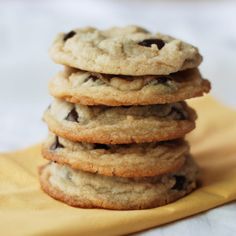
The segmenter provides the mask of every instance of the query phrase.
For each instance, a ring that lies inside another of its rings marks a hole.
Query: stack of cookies
[[[158,34],[154,35],[142,28],[134,26],[130,26],[122,28],[116,27],[105,30],[99,30],[91,27],[74,30],[65,34],[59,34],[50,50],[50,55],[55,62],[65,66],[64,70],[60,72],[50,81],[49,88],[54,100],[44,114],[44,119],[48,126],[50,133],[42,148],[42,155],[49,160],[48,164],[40,168],[40,181],[43,190],[54,198],[73,206],[89,208],[128,209],[142,209],[160,206],[176,200],[191,192],[196,186],[196,181],[198,169],[189,152],[189,144],[184,140],[184,136],[195,128],[196,112],[188,106],[184,100],[190,98],[202,95],[210,90],[210,83],[202,78],[197,67],[201,62],[202,58],[197,49],[191,45],[166,35]]]

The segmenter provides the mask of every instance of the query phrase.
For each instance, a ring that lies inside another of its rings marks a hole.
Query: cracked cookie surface
[[[66,67],[65,70],[57,74],[49,83],[49,90],[53,96],[75,103],[79,103],[83,105],[106,105],[111,106],[134,105],[163,104],[176,102],[202,95],[210,90],[210,82],[202,78],[198,70],[199,69],[191,69],[179,72],[166,76],[159,76],[155,75],[145,76],[132,76],[110,75],[89,72]]]
[[[196,114],[194,110],[187,106],[186,102],[181,102],[170,104],[153,105],[143,106],[110,107],[104,106],[87,106],[66,102],[62,100],[56,99],[54,101],[44,114],[44,118],[50,130],[57,135],[73,141],[77,141],[93,143],[115,144],[136,143],[160,141],[175,139],[183,136],[195,128],[195,124]]]
[[[189,151],[189,146],[185,141],[181,140],[166,141],[157,143],[128,144],[114,145],[73,142],[55,135],[51,133],[43,144],[42,151],[43,156],[47,159],[62,164],[67,164],[72,168],[108,176],[133,177],[156,176],[172,172],[178,170],[184,164],[185,158]]]
[[[197,48],[182,41],[166,35],[160,34],[153,34],[142,28],[137,26],[129,26],[125,27],[115,27],[105,30],[100,30],[91,27],[76,29],[67,33],[62,33],[57,36],[50,50],[50,57],[57,63],[84,70],[89,71],[108,74],[137,75],[164,75],[191,68],[197,67],[201,63],[202,59]]]
[[[196,165],[190,157],[187,157],[186,161],[182,168],[174,173],[160,176],[139,178],[128,178],[104,176],[82,171],[74,170],[65,165],[59,165],[55,163],[50,163],[40,169],[40,180],[42,188],[44,191],[54,198],[76,207],[94,208],[121,209],[125,210],[132,209],[142,209],[155,207],[167,204],[180,198],[192,191],[196,186],[196,180],[198,169]]]

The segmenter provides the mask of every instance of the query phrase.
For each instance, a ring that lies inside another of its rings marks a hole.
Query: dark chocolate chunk
[[[108,145],[104,144],[100,144],[96,143],[95,145],[94,143],[94,147],[93,145],[94,149],[100,149],[109,150],[110,148]]]
[[[187,118],[185,114],[180,110],[175,107],[172,107],[171,113],[172,112],[173,112],[177,113],[178,117],[176,118],[179,120],[186,120]]]
[[[68,33],[64,35],[63,40],[64,42],[68,40],[68,39],[73,37],[76,33],[75,31],[72,31],[68,32]]]
[[[169,76],[159,76],[161,77],[156,77],[156,78],[149,81],[148,84],[151,85],[155,85],[162,84],[166,86],[170,86],[171,85],[167,82],[172,81],[172,78]]]
[[[167,83],[168,79],[167,77],[159,77],[158,79],[158,83],[164,84]]]
[[[138,43],[140,46],[149,47],[151,47],[152,44],[158,45],[157,46],[159,50],[163,47],[164,47],[165,43],[163,40],[159,39],[146,39]]]
[[[100,79],[97,75],[93,74],[90,74],[84,81],[84,83],[88,82],[90,80],[94,82],[99,79]]]
[[[98,77],[94,75],[90,75],[89,79],[90,79],[94,82],[99,79]]]
[[[179,191],[184,189],[184,186],[186,182],[186,177],[184,176],[178,175],[174,175],[174,177],[176,181],[175,185],[171,188],[173,189],[176,190],[180,190]]]
[[[166,76],[161,76],[163,77],[159,77],[157,80],[158,83],[165,84],[169,81],[171,81],[171,78]]]
[[[64,147],[59,141],[58,136],[56,136],[55,141],[51,146],[50,149],[53,150],[54,150],[58,148],[64,148]]]
[[[78,122],[78,117],[79,117],[77,112],[75,108],[73,108],[69,113],[65,119],[69,121],[76,122]]]

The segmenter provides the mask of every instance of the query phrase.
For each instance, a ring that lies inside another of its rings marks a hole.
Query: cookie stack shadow
[[[201,77],[198,67],[202,60],[201,56],[194,46],[168,36],[159,34],[155,35],[139,27],[131,26],[121,28],[117,27],[102,31],[91,27],[74,30],[66,34],[59,34],[50,49],[50,55],[55,62],[65,66],[64,70],[52,78],[49,85],[50,92],[55,98],[44,114],[44,121],[48,124],[49,134],[42,147],[43,157],[49,160],[48,164],[40,168],[40,182],[43,190],[52,197],[73,206],[89,208],[126,209],[142,209],[155,207],[167,204],[184,196],[196,188],[198,168],[190,154],[188,142],[184,140],[184,136],[195,128],[196,112],[187,105],[184,100],[202,95],[210,90],[210,83]]]

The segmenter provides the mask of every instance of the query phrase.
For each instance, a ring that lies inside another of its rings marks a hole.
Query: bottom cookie
[[[72,206],[87,208],[99,208],[123,210],[140,209],[152,208],[164,205],[174,201],[184,196],[196,188],[196,180],[198,169],[192,158],[188,157],[182,168],[178,171],[171,174],[152,177],[130,178],[104,176],[72,169],[65,165],[61,165],[52,162],[40,168],[40,182],[43,190],[55,199],[62,201]]]

